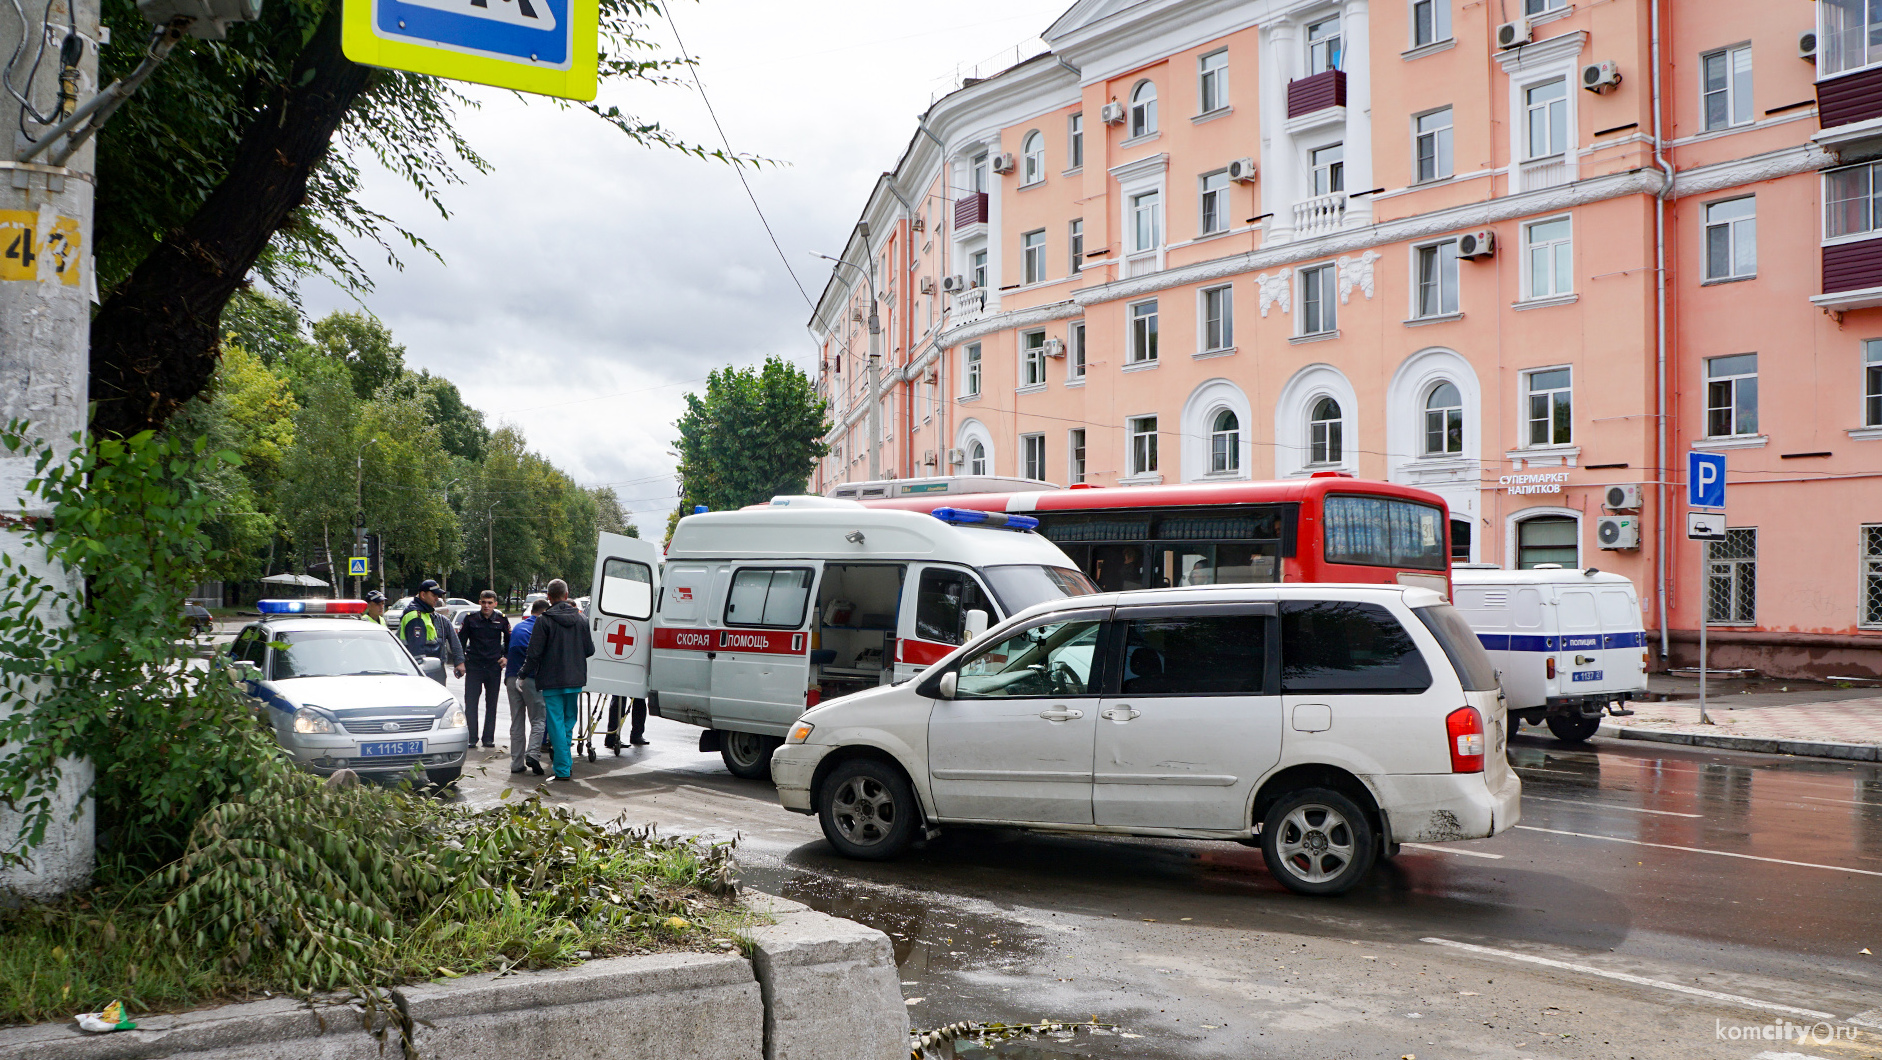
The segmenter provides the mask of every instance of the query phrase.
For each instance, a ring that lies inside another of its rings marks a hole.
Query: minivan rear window
[[[1433,678],[1417,645],[1396,618],[1382,605],[1351,601],[1286,601],[1281,604],[1282,636],[1282,690],[1284,694],[1417,694],[1429,689]]]
[[[1478,637],[1458,611],[1448,603],[1416,608],[1415,612],[1440,643],[1466,691],[1492,691],[1499,687],[1498,675],[1491,660]]]

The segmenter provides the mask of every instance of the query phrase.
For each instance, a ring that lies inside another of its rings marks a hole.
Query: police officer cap
[[[416,592],[421,593],[428,592],[442,594],[442,588],[436,580],[427,579],[417,588]]]
[[[364,598],[367,603],[386,603],[386,596],[380,590],[371,590],[366,593]]]

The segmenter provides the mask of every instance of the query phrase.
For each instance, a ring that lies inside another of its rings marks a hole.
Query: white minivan
[[[1640,604],[1632,581],[1620,574],[1542,564],[1526,570],[1457,566],[1452,571],[1454,606],[1475,631],[1499,673],[1513,723],[1545,724],[1558,739],[1572,743],[1584,742],[1596,733],[1605,712],[1620,716],[1633,714],[1623,704],[1647,689],[1648,653]]]
[[[1517,823],[1521,785],[1505,758],[1505,711],[1490,661],[1460,615],[1431,589],[1379,585],[1237,584],[1095,595],[1034,606],[947,656],[913,682],[850,696],[805,713],[773,756],[772,771],[784,807],[820,817],[825,835],[837,852],[854,858],[887,859],[936,827],[956,824],[1257,842],[1279,882],[1302,894],[1341,894],[1405,842],[1435,843],[1492,836]]]

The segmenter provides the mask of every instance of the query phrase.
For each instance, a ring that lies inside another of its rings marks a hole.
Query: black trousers
[[[608,734],[604,740],[604,745],[611,748],[619,745],[618,729],[621,723],[626,696],[610,696],[606,729]],[[647,715],[646,700],[637,698],[632,700],[629,741],[643,738]]]
[[[478,742],[480,693],[484,708],[481,731],[481,741],[484,746],[493,746],[502,672],[500,667],[493,665],[486,668],[467,663],[464,679],[465,685],[465,714],[472,746]]]

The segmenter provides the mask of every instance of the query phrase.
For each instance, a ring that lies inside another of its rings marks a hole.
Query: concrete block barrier
[[[896,1060],[907,1055],[907,1015],[889,939],[883,933],[854,922],[818,913],[799,903],[763,894],[750,894],[747,902],[776,921],[753,932],[753,967],[765,997],[765,1060]]]

